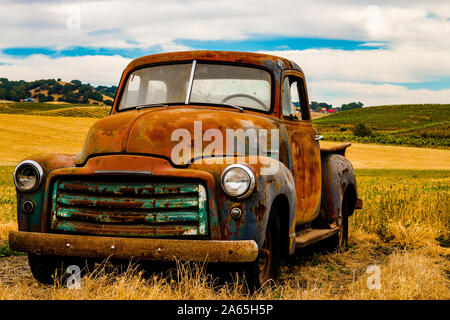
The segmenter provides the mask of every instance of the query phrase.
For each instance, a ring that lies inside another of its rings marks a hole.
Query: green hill
[[[450,104],[444,105],[438,105],[429,104],[425,105],[397,105],[370,107],[355,109],[333,114],[314,120],[316,127],[326,140],[341,141],[353,141],[367,143],[377,143],[420,146],[425,147],[442,147],[446,148],[450,147]],[[355,134],[352,130],[358,124],[362,124],[371,130],[373,134],[359,135]]]
[[[8,80],[7,78],[0,78],[0,100],[3,100],[19,102],[23,101],[44,102],[62,102],[76,104],[94,104],[111,106],[117,90],[116,86],[106,87],[108,86],[99,86],[95,87],[89,84],[83,83],[79,80],[73,80],[69,82],[65,82],[60,80],[50,79],[42,79],[28,82],[23,80],[15,81]]]
[[[431,104],[427,105],[395,105],[368,107],[355,109],[332,114],[314,121],[317,124],[321,126],[338,126],[347,124],[354,124],[359,122],[363,122],[367,125],[376,130],[397,130],[410,128],[432,123],[450,120],[450,104],[444,105],[436,105]]]

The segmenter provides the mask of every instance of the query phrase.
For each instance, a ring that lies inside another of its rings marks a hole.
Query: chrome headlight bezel
[[[255,179],[255,177],[252,171],[246,166],[242,164],[233,164],[231,165],[230,165],[224,169],[221,175],[221,185],[224,192],[229,196],[233,198],[240,199],[244,199],[250,196],[252,193],[254,189],[256,184]],[[231,194],[227,189],[225,184],[224,179],[227,173],[231,171],[232,170],[243,170],[246,174],[249,180],[248,182],[248,186],[247,188],[242,194],[238,195]]]
[[[41,166],[36,161],[30,160],[26,160],[21,162],[15,168],[13,177],[14,183],[17,189],[21,192],[25,193],[29,193],[33,192],[37,189],[38,189],[42,182],[44,174],[44,172]],[[24,166],[26,166],[30,167],[34,170],[35,170],[37,178],[35,183],[34,186],[28,189],[24,189],[23,186],[19,182],[17,178],[17,175]]]

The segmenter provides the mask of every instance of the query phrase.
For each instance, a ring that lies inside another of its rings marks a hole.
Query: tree
[[[99,92],[93,91],[89,91],[84,94],[84,95],[86,98],[94,100],[101,102],[103,101],[103,96]]]
[[[346,104],[342,104],[342,111],[354,109],[358,108],[362,108],[363,107],[363,103],[359,102],[353,102]]]
[[[70,103],[79,103],[78,99],[77,98],[73,92],[68,92],[68,93],[64,95],[64,101]]]
[[[108,106],[112,106],[113,104],[113,100],[110,100],[108,99],[104,101],[104,104]]]
[[[39,92],[38,97],[39,102],[46,102],[47,100],[47,98],[44,94],[40,93]]]
[[[57,83],[55,84],[50,88],[48,92],[50,93],[48,94],[59,94],[63,93],[63,88],[64,88],[61,84]]]
[[[352,129],[354,135],[362,137],[371,136],[373,135],[373,132],[371,128],[362,123],[357,123]]]
[[[7,95],[7,90],[4,88],[0,87],[0,100],[5,100]]]

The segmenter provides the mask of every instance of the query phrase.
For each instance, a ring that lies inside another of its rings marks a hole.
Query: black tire
[[[42,255],[28,254],[29,265],[34,278],[39,282],[46,285],[53,285],[59,279],[64,286],[66,278],[71,275],[67,273],[67,267],[71,265],[75,265],[79,266],[82,277],[88,271],[92,271],[93,267],[92,261],[83,258],[65,257]]]
[[[28,254],[28,260],[30,268],[34,278],[39,282],[46,285],[52,285],[54,282],[54,277],[58,275],[61,271],[58,272],[58,266],[60,262],[58,258],[59,257],[42,255]]]
[[[348,210],[349,208],[348,197],[344,196],[340,210],[339,215],[336,221],[336,224],[339,228],[339,232],[327,239],[323,240],[323,245],[324,249],[331,252],[335,251],[339,252],[343,252],[346,250],[348,242],[348,218],[349,214]]]
[[[280,238],[280,226],[278,213],[275,207],[272,207],[270,213],[263,246],[257,259],[246,266],[244,273],[247,284],[251,292],[252,292],[258,289],[266,282],[271,279],[275,280],[279,274],[281,257]]]

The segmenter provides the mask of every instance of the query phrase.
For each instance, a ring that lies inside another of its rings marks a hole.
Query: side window
[[[292,101],[291,90],[291,86],[289,77],[285,77],[283,84],[283,100],[282,111],[282,115],[286,117],[289,117],[294,115],[293,103]]]
[[[305,120],[309,120],[309,114],[307,111],[305,92],[303,86],[303,82],[301,79],[291,76],[287,76],[289,77],[285,77],[283,84],[283,98],[282,115],[289,118]]]

